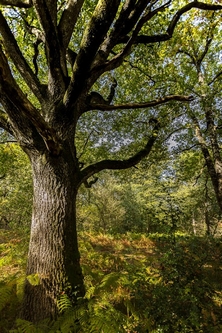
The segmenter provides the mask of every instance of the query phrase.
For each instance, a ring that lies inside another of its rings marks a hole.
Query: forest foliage
[[[137,332],[141,333],[150,332],[156,333],[187,332],[220,333],[222,328],[221,315],[222,299],[221,278],[222,280],[221,259],[222,244],[220,239],[197,237],[177,233],[175,237],[164,234],[156,234],[148,237],[140,233],[129,233],[122,235],[95,234],[84,232],[80,232],[80,245],[82,265],[85,278],[86,294],[84,299],[79,299],[79,304],[74,308],[65,294],[61,295],[58,302],[61,313],[60,317],[55,321],[48,320],[35,325],[28,322],[15,319],[20,305],[25,275],[26,254],[28,245],[28,235],[23,232],[1,231],[0,237],[1,257],[0,264],[1,268],[0,281],[0,308],[1,314],[0,327],[2,333],[36,332],[40,333],[57,332],[114,332]],[[32,284],[38,283],[33,275],[29,277]]]

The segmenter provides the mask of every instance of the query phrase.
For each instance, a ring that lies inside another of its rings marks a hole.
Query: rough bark
[[[33,172],[33,184],[34,191],[32,225],[27,268],[27,276],[31,278],[26,279],[24,306],[22,310],[22,318],[30,321],[35,322],[48,317],[55,317],[57,310],[57,302],[59,295],[66,293],[72,300],[75,304],[76,298],[84,295],[84,291],[83,278],[80,266],[80,258],[78,247],[75,216],[76,212],[75,202],[77,191],[77,181],[75,178],[75,168],[74,161],[71,153],[66,151],[58,157],[50,157],[50,155],[29,153],[31,160]],[[32,285],[32,280],[35,275],[39,281],[36,285]]]

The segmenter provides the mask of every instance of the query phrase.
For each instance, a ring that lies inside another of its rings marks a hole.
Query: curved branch
[[[174,16],[168,27],[167,32],[171,37],[177,24],[182,15],[193,8],[195,8],[205,10],[220,10],[222,9],[222,5],[217,5],[207,4],[202,2],[196,1],[194,1],[186,5],[179,10],[177,12]]]
[[[138,164],[142,159],[148,156],[154,144],[158,137],[158,133],[160,129],[160,124],[157,119],[156,121],[155,119],[155,125],[153,129],[151,137],[149,138],[147,143],[146,146],[134,155],[128,159],[124,160],[103,160],[94,164],[90,165],[84,169],[80,172],[80,185],[85,182],[86,182],[88,178],[101,171],[106,169],[113,170],[120,170],[127,169]]]
[[[91,110],[110,111],[111,111],[122,109],[126,109],[124,110],[131,109],[138,109],[156,106],[166,103],[170,101],[176,101],[189,102],[193,100],[194,98],[193,96],[173,95],[168,95],[170,96],[166,96],[163,98],[156,99],[152,101],[141,103],[130,103],[114,105],[100,104],[93,104]]]
[[[8,25],[6,20],[3,15],[1,11],[0,12],[0,31],[2,39],[2,40],[5,50],[12,60],[16,67],[19,72],[36,97],[39,99],[40,103],[43,102],[44,98],[41,89],[41,85],[39,81],[26,61],[23,55],[18,46],[17,42],[12,33]]]
[[[138,36],[139,32],[145,23],[150,20],[154,15],[160,11],[164,10],[169,4],[169,2],[153,11],[148,11],[148,13],[143,15],[142,17],[138,22],[131,36],[125,36],[116,41],[116,44],[120,43],[124,43],[126,44],[122,51],[112,59],[101,64],[100,64],[92,69],[100,75],[104,72],[111,70],[116,68],[120,66],[124,59],[130,52],[130,50],[133,44],[137,44],[141,43],[146,44],[159,42],[168,40],[172,38],[174,31],[179,20],[183,14],[187,12],[193,8],[197,8],[207,10],[217,10],[222,9],[222,5],[211,5],[196,1],[194,1],[179,9],[173,17],[171,21],[165,34],[161,34],[152,36]]]
[[[213,11],[218,10],[222,10],[222,5],[218,5],[208,4],[201,2],[197,1],[193,1],[180,9],[177,12],[173,17],[171,21],[165,34],[154,35],[152,36],[142,35],[138,36],[134,42],[134,44],[141,44],[139,43],[146,44],[160,42],[169,40],[172,36],[176,27],[177,24],[183,14],[194,8],[205,10],[211,10]],[[127,36],[120,40],[119,39],[119,43],[125,43],[131,38]]]

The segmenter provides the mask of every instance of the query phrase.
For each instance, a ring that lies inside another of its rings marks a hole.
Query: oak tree
[[[135,53],[141,45],[145,46],[147,62],[153,49],[147,46],[166,41],[171,38],[182,15],[194,8],[205,10],[221,10],[222,6],[216,2],[185,1],[137,0],[100,0],[96,1],[84,0],[0,0],[0,36],[1,41],[0,54],[0,127],[14,136],[30,160],[33,174],[33,209],[30,242],[25,289],[22,317],[34,322],[57,314],[57,300],[60,294],[66,293],[75,303],[78,298],[84,296],[84,286],[80,263],[76,227],[76,196],[81,183],[90,186],[95,180],[89,178],[106,169],[125,169],[134,166],[149,154],[157,138],[161,125],[159,120],[153,118],[149,123],[148,138],[145,145],[129,155],[116,158],[116,149],[111,150],[105,159],[92,160],[90,155],[86,162],[81,162],[77,135],[82,119],[88,119],[86,123],[88,128],[85,134],[85,145],[89,140],[93,117],[101,120],[107,112],[115,115],[120,126],[124,118],[121,118],[121,110],[131,113],[135,108],[143,114],[147,108],[174,101],[189,102],[191,97],[178,94],[163,96],[158,92],[155,98],[144,92],[142,100],[133,100],[133,94],[116,103],[115,91],[121,88],[118,82],[118,69],[125,65],[125,70],[122,74],[129,87],[131,83],[129,78],[132,68],[129,63],[127,67],[125,62],[133,58]],[[106,96],[96,88],[103,85],[109,81],[110,89]],[[168,25],[162,26],[160,13],[168,12]],[[33,275],[38,277],[39,282],[34,285],[30,282]],[[104,122],[104,126],[110,126],[110,132],[113,126]],[[105,138],[98,139],[98,145]],[[122,77],[119,82],[124,82]]]

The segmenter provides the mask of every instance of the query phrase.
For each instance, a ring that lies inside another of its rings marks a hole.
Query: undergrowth
[[[58,301],[60,316],[55,322],[47,320],[36,325],[20,319],[16,319],[22,299],[25,263],[25,254],[27,250],[28,237],[11,231],[0,232],[0,333],[52,333],[56,332],[67,333],[71,332],[86,333],[96,332],[105,333],[180,333],[222,333],[222,327],[222,256],[222,244],[220,239],[186,237],[180,236],[172,238],[161,235],[154,235],[150,237],[138,234],[128,234],[119,236],[103,235],[96,235],[84,233],[80,235],[80,247],[83,272],[85,277],[86,293],[85,298],[79,300],[79,305],[73,308],[67,296],[63,294]]]

